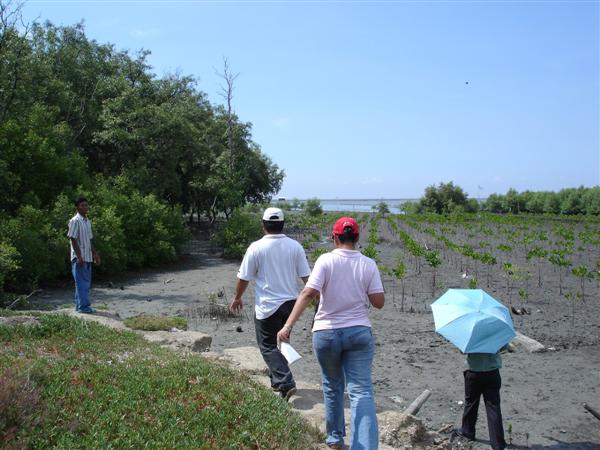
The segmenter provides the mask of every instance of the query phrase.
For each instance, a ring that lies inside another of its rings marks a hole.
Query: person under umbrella
[[[436,331],[460,349],[466,356],[464,376],[465,400],[461,428],[456,432],[469,440],[475,440],[475,430],[480,399],[483,395],[485,405],[491,446],[495,450],[502,450],[506,448],[502,419],[500,393],[501,383],[500,369],[502,365],[501,351],[507,347],[509,341],[516,335],[510,314],[507,308],[480,289],[450,289],[431,305],[434,316]]]

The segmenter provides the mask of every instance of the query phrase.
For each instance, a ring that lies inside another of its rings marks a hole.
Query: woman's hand
[[[281,342],[289,342],[289,338],[291,333],[292,328],[287,325],[284,325],[281,330],[277,333],[277,340],[278,344]]]

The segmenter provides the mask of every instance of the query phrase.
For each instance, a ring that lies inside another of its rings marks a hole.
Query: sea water
[[[400,208],[403,203],[410,201],[419,201],[415,199],[324,199],[320,200],[323,211],[331,211],[366,212],[372,212],[374,211],[373,207],[382,202],[386,203],[391,213],[397,214],[401,212]]]

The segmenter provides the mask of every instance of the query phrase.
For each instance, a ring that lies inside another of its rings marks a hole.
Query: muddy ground
[[[531,314],[515,317],[516,329],[549,347],[547,352],[531,354],[521,348],[504,356],[502,403],[506,436],[518,448],[553,449],[600,449],[600,422],[583,408],[584,401],[600,410],[600,300],[597,287],[591,284],[588,300],[578,305],[573,323],[570,308],[536,292],[526,303]],[[431,274],[425,267],[420,275],[408,273],[405,282],[404,312],[401,308],[401,284],[385,276],[386,306],[381,310],[371,310],[371,317],[377,344],[373,375],[379,410],[402,410],[426,388],[433,392],[418,415],[433,430],[459,422],[463,397],[463,357],[454,347],[436,334],[428,305],[442,290],[433,294],[428,287]],[[212,351],[255,344],[252,316],[253,290],[251,286],[245,296],[245,316],[240,319],[224,319],[219,314],[206,315],[209,300],[225,306],[233,295],[238,263],[224,260],[205,242],[194,241],[179,265],[160,270],[136,272],[117,278],[95,280],[92,296],[94,306],[104,306],[124,318],[140,314],[185,315],[191,329],[205,332],[213,336]],[[304,357],[292,366],[297,379],[319,384],[320,377],[318,366],[312,354],[310,327],[311,314],[308,310],[293,332],[292,344]],[[35,297],[34,302],[55,307],[72,302],[71,286],[60,289],[46,290]],[[465,287],[461,272],[450,263],[437,274],[441,287]],[[392,265],[399,249],[392,235],[387,235],[382,225],[383,240],[379,247],[382,262]],[[477,428],[479,441],[473,448],[486,448],[487,430],[485,415],[482,404]],[[499,279],[486,290],[501,299],[505,284]],[[548,282],[548,292],[553,289]]]

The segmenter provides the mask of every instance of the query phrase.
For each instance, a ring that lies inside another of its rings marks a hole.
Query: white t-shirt
[[[315,317],[313,331],[325,330],[358,326],[372,326],[368,316],[369,303],[368,294],[380,293],[384,292],[379,272],[375,261],[363,255],[357,250],[336,249],[331,252],[320,256],[316,262],[306,286],[317,290],[321,293],[319,307]]]
[[[76,239],[78,243],[81,253],[84,262],[93,262],[93,257],[92,252],[91,241],[93,238],[91,223],[88,219],[77,213],[69,220],[67,237],[71,239]],[[77,257],[71,241],[71,261]]]
[[[239,279],[247,281],[254,280],[256,284],[255,289],[255,313],[257,319],[264,319],[270,316],[286,301],[296,299],[299,291],[298,284],[298,278],[310,276],[310,270],[304,250],[298,242],[282,234],[267,234],[261,239],[252,243],[248,248],[246,252],[237,275]]]

